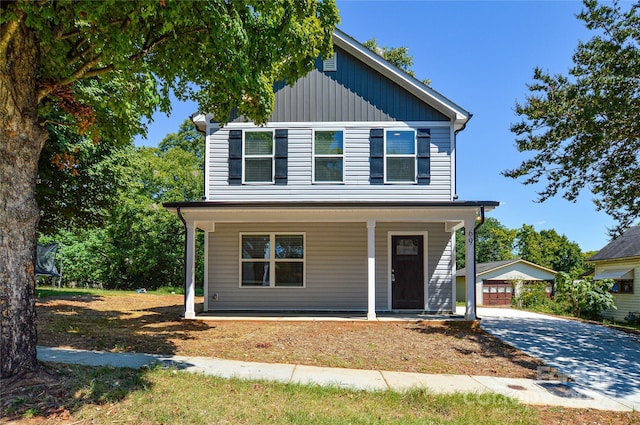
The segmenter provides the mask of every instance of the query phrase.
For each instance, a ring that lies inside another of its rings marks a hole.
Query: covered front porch
[[[205,232],[205,259],[204,312],[198,315],[198,319],[224,312],[231,317],[237,313],[251,311],[256,318],[281,311],[297,312],[340,311],[371,321],[402,315],[439,314],[450,316],[456,311],[455,258],[455,230],[465,227],[465,247],[468,270],[465,292],[465,320],[476,320],[474,288],[475,229],[478,217],[497,206],[497,202],[458,201],[446,202],[210,202],[168,203],[164,206],[181,217],[186,229],[186,264],[185,319],[195,319],[195,233],[198,228]],[[300,252],[298,260],[301,277],[299,286],[290,281],[281,287],[274,277],[279,267],[286,270],[293,269],[284,256],[281,264],[275,249],[256,260],[248,257],[246,244],[263,237],[268,241],[263,246],[276,245],[279,236],[292,234],[300,238]],[[245,273],[257,264],[272,278],[247,280]],[[403,281],[419,275],[420,284],[412,290],[402,290]],[[420,257],[413,273],[405,273],[412,255]]]

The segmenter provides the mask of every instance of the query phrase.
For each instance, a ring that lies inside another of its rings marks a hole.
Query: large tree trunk
[[[37,68],[39,52],[36,36],[21,22],[12,28],[9,23],[0,27],[0,35],[6,43],[0,44],[0,338],[0,378],[6,378],[37,369],[36,344],[35,280],[34,267],[36,252],[36,229],[40,212],[35,197],[38,158],[47,136],[46,131],[38,125],[37,100]]]

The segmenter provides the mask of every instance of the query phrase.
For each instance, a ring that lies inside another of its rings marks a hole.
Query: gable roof
[[[338,29],[335,29],[333,35],[334,44],[399,85],[419,99],[433,107],[440,112],[450,118],[454,124],[454,128],[458,131],[464,129],[472,114],[444,96],[398,68],[385,60],[350,36]]]
[[[507,260],[493,262],[481,263],[476,264],[476,275],[478,276],[518,263],[526,264],[539,269],[546,271],[550,273],[556,274],[556,271],[539,265],[520,258],[517,259]],[[466,267],[456,271],[456,276],[466,276]]]
[[[640,226],[633,226],[626,230],[624,234],[612,241],[590,258],[588,261],[594,261],[612,259],[618,259],[634,257],[640,257]]]
[[[315,69],[295,82],[288,84],[283,81],[274,83],[275,107],[269,122],[279,122],[376,121],[440,121],[452,123],[456,132],[464,129],[472,114],[439,93],[385,60],[342,31],[334,29],[333,40],[336,63],[341,64],[335,72],[323,72],[324,65],[321,59],[317,58]],[[192,119],[200,131],[204,131],[207,121],[216,122],[215,117],[208,115],[194,114]],[[245,123],[245,117],[238,116],[234,110],[229,122]]]

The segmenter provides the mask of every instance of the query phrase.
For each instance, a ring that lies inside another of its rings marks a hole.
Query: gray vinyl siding
[[[218,293],[218,301],[209,300],[209,309],[214,310],[326,310],[363,311],[367,309],[367,232],[365,223],[344,223],[248,224],[230,224],[218,223],[215,232],[209,234],[208,295]],[[306,232],[305,288],[239,288],[239,236],[240,232]]]
[[[367,311],[367,229],[364,223],[231,224],[217,223],[215,232],[209,233],[208,260],[208,295],[218,294],[218,301],[209,300],[209,310],[302,310]],[[305,269],[305,288],[239,288],[239,234],[247,232],[305,232],[306,238]],[[376,223],[376,311],[387,311],[389,305],[388,248],[388,231],[429,231],[427,236],[429,311],[451,311],[452,282],[451,269],[452,254],[451,247],[451,233],[445,232],[443,223]]]
[[[344,129],[344,184],[313,184],[312,128],[290,128],[288,132],[288,181],[286,185],[259,184],[230,186],[228,182],[228,128],[214,129],[207,138],[209,148],[207,190],[208,199],[224,201],[266,201],[289,200],[293,197],[297,200],[332,200],[341,199],[364,200],[430,200],[439,201],[452,199],[452,185],[451,128],[446,124],[442,127],[431,127],[431,179],[428,185],[403,184],[369,185],[369,126],[364,125],[338,129]],[[415,129],[419,125],[412,125]]]
[[[448,118],[378,72],[336,47],[337,72],[322,72],[322,61],[318,59],[314,70],[298,80],[291,86],[281,82],[274,85],[275,97],[274,111],[268,122],[319,122],[342,121],[448,121]],[[245,122],[245,117],[232,117],[231,122]]]

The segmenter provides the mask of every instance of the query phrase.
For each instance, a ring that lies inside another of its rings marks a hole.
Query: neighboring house
[[[551,296],[555,279],[556,271],[552,270],[522,259],[514,259],[487,263],[480,263],[476,265],[476,304],[481,305],[510,305],[513,297],[518,295],[524,285],[543,282],[547,282],[546,293]],[[457,281],[458,293],[464,289],[467,270],[464,268],[457,271]],[[458,301],[465,301],[462,297],[458,296]]]
[[[636,317],[640,317],[640,225],[628,229],[625,233],[608,244],[587,261],[595,263],[594,280],[613,279],[615,283],[613,290],[614,294],[614,303],[617,308],[608,310],[602,315],[622,322],[629,313],[635,313]]]
[[[465,225],[466,255],[470,264],[475,253],[473,232],[476,218],[498,206],[498,201],[459,201],[456,192],[456,134],[465,128],[472,114],[393,66],[339,30],[334,32],[334,56],[328,61],[317,60],[314,71],[290,85],[276,83],[274,111],[268,124],[259,128],[242,117],[233,117],[223,128],[211,115],[193,117],[197,128],[206,133],[205,196],[202,202],[171,202],[164,206],[179,215],[186,227],[187,284],[185,318],[194,318],[194,229],[205,230],[205,311],[343,311],[364,312],[372,320],[378,312],[404,310],[439,312],[455,312],[455,231]],[[466,317],[475,319],[473,296],[468,297]]]

